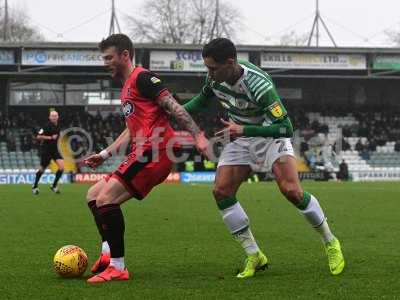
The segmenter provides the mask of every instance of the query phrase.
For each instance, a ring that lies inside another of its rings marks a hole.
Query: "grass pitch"
[[[243,184],[238,197],[246,209],[251,221],[253,233],[270,260],[270,269],[249,280],[242,281],[233,277],[245,258],[241,248],[231,237],[224,225],[211,195],[211,185],[185,185],[165,184],[158,187],[142,202],[131,200],[123,206],[126,225],[126,262],[131,274],[131,281],[89,286],[85,281],[89,274],[88,269],[84,277],[76,279],[63,279],[56,276],[52,269],[52,259],[57,249],[66,244],[77,244],[87,252],[91,265],[98,256],[100,244],[94,222],[85,202],[86,185],[61,185],[62,195],[53,195],[47,186],[40,186],[41,192],[39,196],[33,196],[28,185],[0,186],[0,267],[0,299],[232,299],[400,299],[400,256],[398,251],[400,243],[400,183],[304,183],[304,188],[318,197],[327,214],[334,233],[340,238],[348,267],[342,275],[335,277],[330,275],[322,245],[317,235],[291,205],[281,196],[274,183]]]

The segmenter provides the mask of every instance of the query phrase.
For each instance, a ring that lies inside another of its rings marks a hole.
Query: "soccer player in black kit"
[[[40,166],[36,174],[35,181],[32,187],[32,193],[37,196],[39,193],[38,183],[42,175],[52,159],[55,161],[58,167],[54,181],[50,189],[55,193],[59,193],[57,186],[57,184],[63,173],[64,168],[64,164],[63,159],[61,155],[58,150],[58,146],[57,145],[60,133],[59,117],[58,112],[53,110],[49,115],[49,121],[44,127],[40,129],[36,138],[40,141],[40,157],[41,159]]]

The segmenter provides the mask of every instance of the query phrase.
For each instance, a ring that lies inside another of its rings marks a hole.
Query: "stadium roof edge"
[[[265,51],[288,52],[308,52],[313,53],[317,52],[326,53],[385,53],[400,54],[400,48],[377,48],[355,47],[309,47],[287,46],[252,45],[237,45],[238,51]],[[0,42],[0,48],[7,49],[24,48],[33,49],[31,48],[39,49],[37,48],[48,49],[97,49],[97,43],[93,42],[53,42],[21,43],[8,43]],[[133,46],[138,49],[161,50],[200,50],[203,45],[183,44],[162,44],[138,43]]]

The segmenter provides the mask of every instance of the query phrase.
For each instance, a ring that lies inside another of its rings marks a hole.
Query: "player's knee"
[[[64,172],[64,168],[59,168],[58,171],[60,172]]]
[[[280,189],[283,195],[291,202],[296,205],[302,202],[302,197],[303,193],[301,189],[296,185],[298,184],[286,183],[282,185]]]
[[[96,202],[96,206],[98,207],[103,206],[108,204],[112,204],[112,200],[113,200],[107,193],[101,192],[97,195]]]
[[[91,186],[87,192],[86,197],[87,202],[94,200],[96,200],[97,196],[97,192],[95,186]]]
[[[219,186],[215,186],[213,190],[213,194],[216,201],[220,201],[221,200],[232,196],[231,193],[231,191],[227,188]]]

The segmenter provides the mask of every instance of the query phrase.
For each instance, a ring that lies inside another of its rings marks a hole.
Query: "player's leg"
[[[218,167],[215,182],[213,193],[224,222],[233,236],[238,241],[245,251],[248,257],[245,268],[242,272],[238,274],[239,279],[253,276],[258,269],[264,269],[267,264],[267,259],[263,253],[260,250],[251,231],[248,216],[236,198],[236,193],[242,182],[247,178],[251,171],[250,167],[247,165],[223,165]]]
[[[129,279],[129,273],[125,267],[124,258],[124,254],[125,250],[124,245],[124,235],[125,227],[123,214],[120,205],[133,196],[131,194],[120,181],[114,178],[110,178],[98,193],[96,201],[97,212],[105,237],[108,242],[110,249],[110,264],[103,272],[88,279],[88,283],[100,283],[112,280],[125,280]]]
[[[339,241],[337,239],[332,233],[327,222],[325,215],[316,197],[302,189],[300,183],[298,176],[296,158],[290,155],[278,157],[274,163],[273,162],[272,169],[281,192],[291,203],[297,207],[300,212],[321,237],[326,249],[332,274],[336,275],[341,273],[344,267],[344,259],[341,250]]]
[[[86,196],[87,204],[94,218],[99,234],[101,237],[101,252],[100,256],[93,265],[91,269],[91,273],[96,273],[104,271],[108,266],[110,262],[110,250],[102,225],[101,218],[98,212],[98,209],[96,204],[96,200],[100,192],[103,188],[109,178],[107,178],[99,181],[95,184],[90,187],[88,191]]]
[[[152,155],[151,151],[145,153],[140,159],[136,158],[133,152],[122,162],[117,170],[99,192],[96,197],[96,204],[105,237],[109,245],[111,254],[110,265],[105,271],[89,279],[88,282],[93,283],[103,282],[111,280],[117,275],[117,280],[124,280],[128,278],[129,274],[125,268],[124,259],[124,238],[123,238],[125,226],[120,204],[133,197],[138,199],[142,199],[150,192],[152,188],[165,180],[170,172],[172,167],[172,163],[165,151],[160,151],[158,159],[153,161]],[[115,272],[120,272],[118,276]]]
[[[64,171],[64,162],[62,158],[56,158],[55,161],[58,167],[58,169],[55,175],[55,178],[51,187],[51,190],[56,193],[59,193],[58,187],[57,186],[58,182],[62,175]]]
[[[49,164],[51,159],[51,157],[46,153],[42,153],[41,156],[41,160],[40,165],[36,173],[34,183],[32,187],[32,193],[35,195],[39,194],[38,184],[42,175]]]

